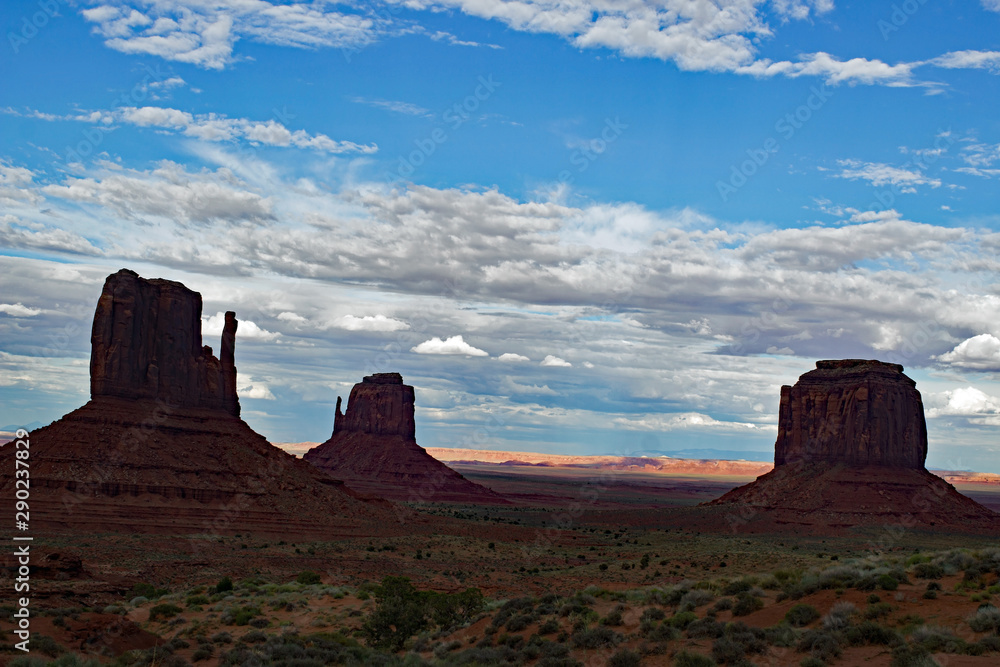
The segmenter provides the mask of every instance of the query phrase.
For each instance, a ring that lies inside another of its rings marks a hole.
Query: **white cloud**
[[[988,333],[984,333],[973,337],[961,342],[952,350],[937,357],[939,361],[955,366],[981,370],[1000,370],[1000,339]]]
[[[852,180],[863,179],[875,186],[879,187],[887,185],[899,188],[902,193],[915,193],[917,185],[929,185],[935,188],[940,187],[942,183],[939,179],[929,177],[919,171],[904,168],[900,168],[880,163],[869,163],[856,160],[838,160],[838,164],[844,168],[836,177]]]
[[[649,415],[638,417],[620,417],[613,420],[614,425],[630,430],[649,431],[665,431],[695,429],[702,430],[717,430],[743,432],[762,430],[772,430],[776,427],[769,425],[762,425],[746,422],[720,421],[708,415],[696,412],[686,412],[682,413]]]
[[[241,398],[268,400],[277,400],[266,383],[254,380],[249,375],[239,374],[237,378],[237,394]]]
[[[946,53],[930,61],[933,64],[939,67],[950,69],[986,69],[996,73],[1000,73],[1000,51],[988,51],[967,50]]]
[[[377,145],[335,140],[324,134],[311,134],[303,130],[291,130],[276,120],[259,121],[243,118],[231,118],[221,114],[194,114],[169,107],[143,106],[62,115],[46,114],[32,110],[23,113],[10,108],[3,110],[8,114],[38,118],[49,121],[65,120],[92,123],[104,127],[112,127],[119,122],[140,127],[152,127],[164,132],[171,131],[209,142],[222,142],[240,140],[269,146],[306,148],[333,154],[353,153],[372,154],[378,151]]]
[[[83,18],[96,24],[94,31],[103,36],[108,47],[126,53],[152,55],[209,69],[221,69],[234,62],[233,49],[239,39],[298,48],[332,48],[353,49],[371,42],[377,35],[376,21],[367,17],[328,10],[323,4],[305,3],[276,4],[262,0],[208,3],[197,0],[136,0],[142,11],[110,5],[103,5],[82,11]]]
[[[351,101],[400,114],[431,118],[435,116],[431,111],[425,108],[411,103],[391,100],[365,98],[360,96],[351,97]]]
[[[294,324],[303,324],[307,322],[307,318],[290,311],[282,311],[276,317],[276,319]]]
[[[834,9],[834,4],[833,0],[772,0],[771,4],[775,12],[786,19],[792,19],[803,20],[809,17],[810,11],[814,11],[816,15],[821,15],[829,12]]]
[[[372,316],[365,316],[359,317],[349,314],[334,320],[333,325],[334,327],[350,331],[390,332],[409,329],[409,325],[402,321],[379,314]]]
[[[541,366],[550,367],[572,367],[571,363],[553,355],[547,355],[540,363]]]
[[[1000,0],[981,0],[982,5],[985,9],[989,11],[1000,12]]]
[[[281,334],[264,330],[255,323],[249,320],[240,320],[237,312],[238,325],[237,330],[237,343],[241,340],[261,340],[266,341],[273,340],[281,336]],[[222,335],[225,322],[225,314],[220,311],[214,315],[202,318],[202,335],[206,338],[217,338]]]
[[[33,317],[39,315],[42,311],[38,309],[25,306],[19,302],[14,304],[0,304],[0,312],[15,317]]]
[[[515,353],[502,353],[497,359],[498,361],[505,362],[523,362],[530,361],[529,357]]]
[[[955,416],[974,417],[984,415],[995,415],[1000,414],[1000,398],[989,395],[977,388],[970,386],[943,392],[930,397],[929,403],[933,405],[927,412],[928,417],[932,418],[948,416]]]
[[[522,384],[518,383],[509,377],[504,377],[500,384],[500,391],[508,394],[517,395],[555,396],[560,394],[546,385],[540,385]]]
[[[118,172],[112,170],[103,172],[100,178],[67,178],[62,185],[48,185],[40,189],[43,193],[58,198],[107,207],[128,220],[147,215],[187,222],[205,223],[216,220],[259,223],[273,219],[271,200],[251,191],[228,170],[188,172],[179,164],[165,161],[152,171],[125,170]]]
[[[488,353],[480,349],[474,347],[465,342],[462,335],[456,335],[443,340],[437,337],[434,337],[411,348],[411,351],[420,354],[447,355],[484,356],[488,356]]]

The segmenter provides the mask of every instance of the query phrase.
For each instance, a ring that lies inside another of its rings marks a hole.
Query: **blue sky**
[[[34,1],[0,6],[0,130],[0,425],[50,421],[87,400],[90,323],[103,278],[125,265],[147,276],[177,279],[205,295],[205,343],[217,345],[218,313],[233,308],[242,322],[236,349],[245,417],[273,442],[321,441],[330,435],[334,399],[372,371],[398,371],[417,388],[418,441],[423,445],[581,453],[713,450],[758,453],[772,450],[779,390],[822,358],[865,357],[902,362],[923,393],[931,437],[929,465],[1000,472],[1000,290],[998,286],[1000,131],[998,96],[1000,3],[771,1],[767,2],[420,0],[378,3],[156,0],[109,2]]]

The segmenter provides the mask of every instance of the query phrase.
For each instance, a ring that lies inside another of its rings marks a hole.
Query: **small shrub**
[[[967,618],[967,623],[974,632],[996,632],[1000,631],[1000,609],[992,605],[988,604],[982,606],[971,616]]]
[[[641,663],[641,656],[638,652],[628,649],[622,649],[611,656],[607,663],[608,667],[640,667]]]
[[[624,606],[618,605],[603,618],[599,621],[603,625],[616,627],[623,625],[623,616]]]
[[[715,667],[715,661],[705,655],[682,650],[674,658],[673,667]]]
[[[215,587],[215,593],[221,593],[227,592],[233,590],[233,583],[230,577],[224,576],[217,584]]]
[[[879,576],[876,581],[879,588],[888,591],[896,591],[899,583],[895,577],[887,573]]]
[[[748,592],[743,592],[738,594],[733,606],[732,613],[734,617],[744,616],[752,613],[764,607],[763,601]]]
[[[312,585],[321,583],[321,577],[317,572],[310,570],[306,570],[297,575],[296,582],[303,585]]]
[[[648,607],[643,612],[640,618],[640,622],[645,621],[659,621],[665,619],[665,613],[662,609],[655,607]]]
[[[826,662],[831,662],[841,654],[841,648],[837,637],[833,634],[825,630],[809,630],[804,634],[796,649],[801,652],[808,652],[814,657]]]
[[[789,609],[785,616],[785,620],[794,627],[804,627],[816,621],[820,616],[819,612],[813,606],[806,604],[798,604]]]
[[[199,646],[193,653],[191,658],[192,662],[199,662],[205,660],[211,659],[213,655],[213,651],[211,647],[205,646]]]
[[[181,612],[181,608],[173,604],[167,603],[154,605],[150,610],[149,621],[154,622],[161,618],[166,619],[172,618]]]
[[[231,634],[228,632],[222,631],[214,634],[210,639],[211,642],[215,644],[231,644],[233,641]]]
[[[575,648],[595,649],[609,647],[613,647],[620,643],[624,638],[622,635],[605,626],[599,626],[591,629],[585,629],[574,632],[571,638],[571,642]]]
[[[686,629],[691,623],[698,620],[698,616],[694,612],[688,611],[684,611],[676,614],[666,621],[669,626],[682,630]]]
[[[560,629],[559,623],[554,619],[548,619],[541,624],[538,629],[538,633],[542,635],[558,633]]]
[[[893,608],[887,603],[883,602],[879,602],[868,606],[862,614],[864,619],[871,620],[886,617],[890,614]]]
[[[927,649],[921,646],[912,644],[904,644],[894,649],[892,653],[891,667],[937,667],[939,663],[934,660]]]
[[[940,565],[928,562],[924,562],[916,565],[913,569],[913,575],[919,579],[930,579],[934,580],[941,579],[945,574],[944,568]]]

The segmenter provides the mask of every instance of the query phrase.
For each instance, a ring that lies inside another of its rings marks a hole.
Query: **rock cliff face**
[[[774,469],[751,483],[735,489],[694,512],[690,518],[707,526],[724,519],[733,531],[760,532],[834,532],[859,526],[916,527],[965,532],[1000,533],[1000,516],[957,492],[954,487],[926,470],[927,434],[921,398],[913,380],[904,375],[902,366],[875,361],[852,360],[818,361],[816,370],[803,374],[794,386],[782,386]]]
[[[30,433],[32,529],[44,532],[117,531],[201,536],[247,532],[277,535],[305,535],[325,538],[388,534],[401,530],[397,510],[388,503],[363,500],[339,482],[272,445],[239,418],[234,356],[237,322],[234,313],[227,313],[219,359],[201,344],[201,296],[176,282],[144,279],[125,269],[108,277],[98,303],[93,330],[91,401],[54,423]],[[14,446],[0,449],[0,500],[14,506]],[[421,531],[421,518],[415,517],[406,529]],[[192,549],[201,543],[192,538]]]
[[[491,504],[503,504],[507,501],[494,492],[467,479],[431,456],[415,442],[414,388],[405,384],[399,373],[378,373],[364,378],[352,388],[346,412],[341,411],[341,400],[338,396],[334,424],[334,431],[330,439],[307,452],[303,458],[356,491],[382,498],[407,502],[477,502]]]
[[[354,432],[376,435],[397,435],[415,442],[414,399],[414,388],[404,384],[400,373],[378,373],[364,378],[352,388],[346,414],[341,413],[341,402],[339,396],[335,418],[334,434]]]
[[[202,300],[200,295],[177,282],[159,279],[145,280],[132,271],[123,269],[107,278],[96,311],[92,330],[91,397],[107,396],[138,399],[157,399],[174,406],[219,409],[237,417],[241,412],[236,390],[236,369],[234,363],[235,336],[238,323],[233,312],[226,313],[219,358],[213,356],[211,347],[202,345],[201,326]]]
[[[923,470],[927,452],[927,434],[922,401],[914,381],[903,374],[903,366],[875,361],[849,359],[817,362],[817,368],[801,376],[793,387],[782,386],[779,413],[779,431],[775,449],[775,467],[792,461],[825,462],[856,466],[872,465]]]

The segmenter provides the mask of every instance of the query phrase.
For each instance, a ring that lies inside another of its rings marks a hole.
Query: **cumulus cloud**
[[[33,317],[40,314],[42,310],[25,306],[19,302],[14,304],[0,304],[0,312],[15,317]]]
[[[541,366],[550,367],[571,367],[572,364],[559,357],[552,355],[547,355],[540,363]]]
[[[975,417],[983,416],[1000,415],[1000,398],[988,394],[975,387],[969,386],[940,393],[931,397],[929,402],[934,406],[927,411],[928,417],[932,418],[950,416]]]
[[[488,353],[483,350],[474,347],[464,341],[462,335],[456,335],[443,340],[437,337],[434,337],[411,348],[411,351],[420,354],[443,355],[488,356]]]
[[[350,331],[390,332],[409,329],[409,325],[403,321],[378,314],[373,316],[365,316],[359,317],[352,315],[346,315],[336,319],[333,323],[334,327]]]
[[[237,312],[238,327],[237,332],[237,340],[256,340],[269,341],[281,337],[280,333],[267,331],[250,320],[240,320]],[[223,312],[219,311],[214,315],[202,318],[202,335],[206,338],[217,338],[221,336],[224,330],[225,316]]]
[[[277,400],[266,383],[254,380],[249,375],[239,374],[237,378],[237,393],[240,398],[250,399],[271,400]]]
[[[939,361],[954,366],[979,370],[1000,370],[1000,339],[987,332],[973,337],[961,342],[952,350],[937,357]]]
[[[504,353],[498,356],[496,360],[503,362],[523,362],[530,361],[529,357],[515,353]]]

